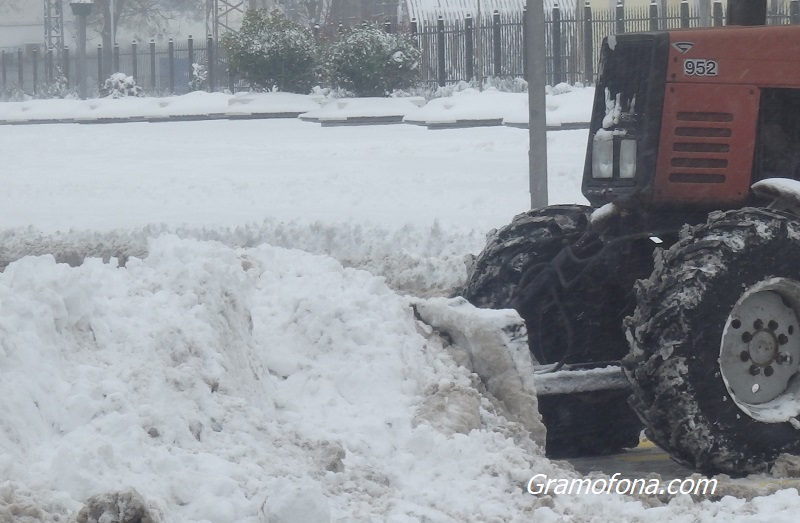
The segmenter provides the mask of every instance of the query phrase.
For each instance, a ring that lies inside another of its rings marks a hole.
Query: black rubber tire
[[[583,234],[587,227],[592,208],[578,205],[555,205],[519,214],[507,225],[500,229],[492,231],[487,238],[487,243],[470,268],[465,289],[463,294],[470,302],[479,307],[494,308],[509,307],[514,297],[516,288],[525,270],[543,261],[549,261],[566,245],[575,241]]]
[[[464,296],[475,306],[493,308],[512,308],[518,295],[518,286],[527,269],[551,260],[568,244],[575,242],[586,231],[591,208],[577,205],[558,205],[530,211],[516,216],[509,225],[492,233],[483,252],[479,255],[469,273]],[[548,456],[561,458],[607,454],[638,445],[642,423],[626,403],[627,391],[601,391],[589,393],[545,396],[539,397],[539,409],[547,430],[546,452]],[[580,363],[619,360],[628,352],[622,329],[622,318],[632,310],[614,306],[611,302],[617,303],[620,293],[601,284],[594,286],[580,286],[562,295],[564,305],[572,319],[575,335],[574,351],[565,362]],[[560,360],[566,341],[555,311],[549,309],[544,315],[550,319],[541,322],[542,343],[547,361],[541,361],[541,355],[536,355],[540,363],[553,363]],[[531,326],[533,321],[525,308],[517,308],[520,315]],[[533,328],[529,328],[529,336],[538,335]]]
[[[657,255],[652,276],[639,282],[636,289],[637,309],[625,322],[631,337],[631,352],[622,363],[635,391],[630,403],[645,423],[648,437],[685,466],[706,474],[725,473],[734,476],[767,472],[780,453],[800,454],[800,432],[787,423],[765,423],[749,417],[731,399],[722,378],[718,361],[723,330],[729,314],[744,290],[768,278],[781,277],[800,280],[800,220],[777,212],[749,208],[735,211],[711,213],[706,224],[684,229],[677,244]]]

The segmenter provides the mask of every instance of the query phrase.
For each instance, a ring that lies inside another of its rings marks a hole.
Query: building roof
[[[415,18],[420,21],[430,22],[441,16],[446,20],[463,20],[468,13],[473,17],[477,17],[479,2],[481,14],[487,15],[497,10],[501,13],[520,13],[526,5],[526,0],[405,0],[409,19]],[[543,0],[544,9],[549,11],[553,9],[556,4],[563,10],[568,10],[572,13],[575,9],[576,0]]]

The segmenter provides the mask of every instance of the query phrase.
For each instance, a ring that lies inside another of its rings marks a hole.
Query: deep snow
[[[446,296],[464,277],[463,256],[481,249],[485,233],[527,208],[527,133],[506,127],[431,132],[414,126],[326,128],[298,121],[215,121],[183,123],[0,127],[0,164],[5,174],[0,199],[2,232],[0,297],[0,521],[65,521],[93,495],[136,489],[152,515],[164,522],[428,522],[795,521],[800,502],[795,488],[751,500],[726,497],[718,502],[597,495],[534,497],[524,491],[527,480],[537,472],[556,479],[576,476],[567,464],[549,462],[521,424],[511,420],[459,351],[415,319],[410,305],[422,296]],[[551,202],[580,202],[579,185],[586,131],[549,133]],[[49,251],[73,263],[80,254],[104,255],[75,267],[56,263]]]

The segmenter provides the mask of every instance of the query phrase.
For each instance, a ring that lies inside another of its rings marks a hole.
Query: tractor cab
[[[622,207],[653,210],[699,210],[737,208],[752,201],[750,186],[759,179],[779,177],[800,179],[800,119],[794,117],[800,107],[800,26],[759,26],[667,31],[610,36],[603,42],[583,178],[583,193],[594,207],[613,202]]]

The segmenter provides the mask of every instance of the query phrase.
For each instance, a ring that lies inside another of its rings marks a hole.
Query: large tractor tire
[[[770,210],[750,209],[712,213],[706,224],[683,230],[679,242],[656,256],[654,274],[637,285],[637,307],[633,316],[625,320],[631,337],[631,351],[623,366],[635,390],[630,403],[645,422],[648,436],[685,466],[707,474],[724,473],[734,476],[767,472],[781,453],[800,454],[800,374],[800,219]]]
[[[490,235],[487,245],[470,269],[464,296],[477,307],[510,308],[524,301],[517,309],[528,326],[530,340],[535,335],[539,343],[534,355],[539,363],[556,363],[562,360],[567,343],[565,323],[555,307],[548,307],[542,315],[531,316],[532,303],[549,296],[519,296],[521,279],[551,261],[565,246],[578,240],[586,231],[591,208],[577,205],[560,205],[530,211],[516,216],[510,224]],[[546,451],[549,456],[558,458],[606,454],[638,445],[642,424],[627,404],[628,391],[616,391],[539,396],[539,409],[547,429]],[[634,308],[620,305],[621,292],[596,281],[589,284],[581,284],[563,291],[560,297],[573,332],[573,350],[564,363],[587,363],[620,360],[628,350],[622,329],[622,319]]]

